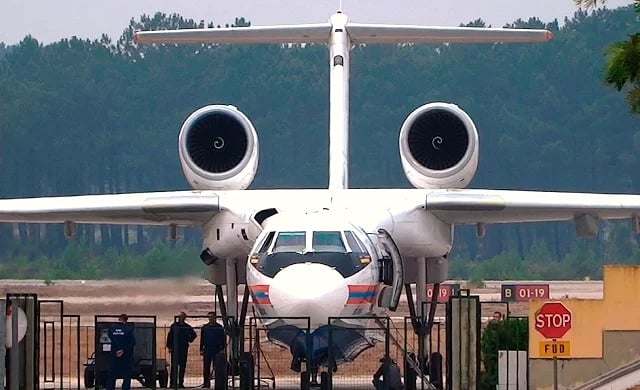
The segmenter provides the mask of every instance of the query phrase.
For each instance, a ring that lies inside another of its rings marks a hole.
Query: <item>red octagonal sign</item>
[[[535,329],[546,338],[555,339],[563,337],[572,327],[572,315],[568,308],[561,302],[545,302],[535,314]]]

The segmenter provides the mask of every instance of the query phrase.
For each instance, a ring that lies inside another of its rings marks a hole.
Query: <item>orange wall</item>
[[[604,265],[604,289],[603,299],[558,299],[572,312],[572,328],[561,340],[570,341],[570,356],[564,358],[603,358],[603,330],[640,330],[640,275],[640,266],[632,265]],[[549,300],[539,299],[530,300],[529,311],[529,358],[540,358],[539,343],[546,340],[535,328],[535,315],[542,305]]]

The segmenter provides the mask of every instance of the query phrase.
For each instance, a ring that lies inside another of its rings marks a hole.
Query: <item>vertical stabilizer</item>
[[[329,45],[330,56],[329,61],[330,93],[329,112],[329,189],[348,189],[348,150],[349,130],[348,126],[349,120],[349,53],[351,46],[350,38],[346,30],[347,16],[338,11],[330,17],[331,31]]]

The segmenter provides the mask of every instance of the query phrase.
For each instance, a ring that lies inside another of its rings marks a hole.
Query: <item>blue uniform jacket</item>
[[[203,354],[209,356],[213,356],[223,349],[225,345],[225,336],[224,329],[221,325],[217,323],[211,324],[207,323],[201,327],[200,350]]]
[[[109,326],[109,337],[111,341],[111,352],[112,362],[117,363],[127,363],[133,360],[133,352],[136,341],[133,331],[132,326],[128,324],[119,323]],[[120,353],[117,351],[123,351]]]

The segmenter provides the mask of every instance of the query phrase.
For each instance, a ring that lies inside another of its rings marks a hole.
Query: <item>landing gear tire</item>
[[[320,375],[320,390],[329,390],[329,373],[327,372],[321,372]]]
[[[239,368],[240,382],[240,390],[253,390],[254,378],[254,362],[253,355],[248,352],[243,352],[240,356]]]
[[[168,371],[165,367],[165,369],[160,371],[157,373],[157,377],[158,383],[160,388],[167,388],[169,375],[168,376]]]
[[[228,365],[224,351],[218,353],[215,357],[215,370],[214,375],[215,385],[214,390],[227,390],[228,386]]]
[[[95,385],[95,374],[93,368],[88,368],[87,366],[84,371],[84,384],[85,388],[89,389],[94,387]]]
[[[300,384],[301,382],[300,389],[303,390],[310,390],[311,386],[310,381],[310,376],[309,376],[307,371],[302,371],[300,374]]]

